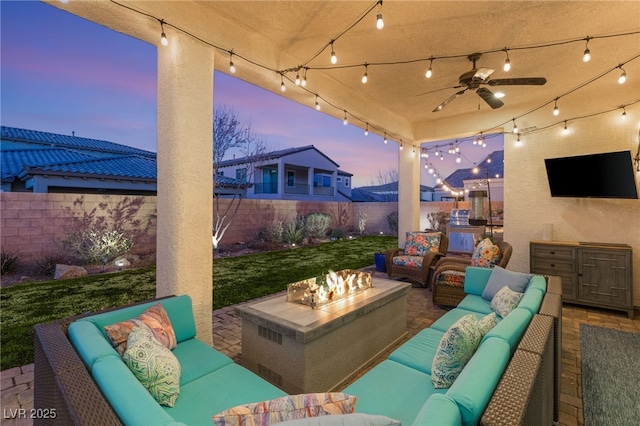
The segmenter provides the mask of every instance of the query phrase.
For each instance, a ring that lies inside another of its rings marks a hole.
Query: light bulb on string
[[[400,145],[399,149],[402,150],[404,149],[403,143],[401,139],[400,144]]]
[[[296,71],[296,74],[295,83],[298,87],[299,86],[301,85],[301,81],[299,73],[299,71]]]
[[[431,78],[433,73],[432,68],[433,58],[430,58],[429,67],[425,74],[426,78]]]
[[[384,136],[384,137],[383,141],[385,145],[388,143],[387,135],[385,131]]]
[[[622,109],[623,108],[622,118],[624,119],[627,117],[626,110],[626,109],[623,105]]]
[[[557,107],[557,102],[558,98],[556,98],[554,107],[553,111],[553,115],[556,116],[558,116],[560,112],[558,106]]]
[[[281,74],[281,84],[280,88],[282,92],[285,92],[286,91],[286,87],[284,83],[283,74]]]
[[[307,70],[307,68],[304,68],[303,78],[302,78],[301,82],[301,86],[304,87],[306,86],[307,82],[306,74]]]
[[[229,69],[232,74],[236,73],[236,68],[233,62],[233,53],[231,50],[229,53],[230,56]]]
[[[621,64],[619,67],[622,71],[622,72],[617,81],[618,81],[619,84],[624,84],[626,80],[626,71],[622,68]]]
[[[364,134],[366,136],[368,136],[369,132],[369,123],[367,122],[366,124],[366,128]]]
[[[333,45],[333,41],[330,43],[331,47],[331,57],[330,59],[332,64],[336,64],[337,62],[337,57],[335,53]]]
[[[513,124],[513,126],[512,133],[517,134],[519,130],[518,129],[517,125],[514,118],[513,120],[512,118]]]
[[[164,22],[164,20],[160,20],[161,28],[161,40],[160,38],[161,43],[163,46],[167,46],[168,44],[168,40],[164,31],[164,26],[163,28]]]
[[[368,64],[365,63],[365,71],[363,75],[361,80],[363,84],[367,83],[368,79]]]
[[[565,119],[564,124],[563,134],[564,133],[568,133],[567,121]]]
[[[343,125],[345,125],[345,127],[348,123],[347,115],[347,111],[345,110],[344,109],[344,114]]]
[[[379,12],[377,15],[376,24],[376,26],[378,30],[382,30],[384,27],[384,23],[381,12],[380,14]]]
[[[459,152],[458,154],[455,161],[457,162],[455,163],[459,163],[457,164],[461,163],[461,157]]]
[[[585,49],[583,55],[583,62],[585,62],[585,63],[590,61],[591,57],[590,51],[588,47],[588,43],[590,39],[590,37],[588,37],[586,38],[586,42]]]
[[[504,51],[506,54],[506,59],[503,66],[503,70],[506,72],[508,72],[509,71],[511,67],[510,60],[508,53],[508,49],[506,48],[505,47]]]
[[[315,109],[318,111],[320,111],[321,107],[318,101],[318,95],[316,95],[315,104]]]

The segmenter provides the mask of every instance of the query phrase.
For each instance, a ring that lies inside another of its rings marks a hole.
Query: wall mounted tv
[[[552,197],[576,197],[638,199],[636,183],[630,151],[619,151],[587,155],[545,159],[545,163],[550,190]]]

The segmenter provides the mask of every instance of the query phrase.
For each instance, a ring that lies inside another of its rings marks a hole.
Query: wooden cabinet
[[[563,301],[573,303],[625,311],[633,319],[632,248],[624,244],[587,243],[550,241],[530,241],[530,269],[531,273],[560,276],[562,280]]]

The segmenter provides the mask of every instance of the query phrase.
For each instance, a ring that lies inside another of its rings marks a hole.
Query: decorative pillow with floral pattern
[[[430,233],[424,232],[406,232],[406,240],[404,250],[404,254],[410,256],[424,256],[430,252],[439,252],[441,233],[439,232]]]
[[[234,407],[212,416],[213,424],[219,426],[266,426],[271,424],[288,420],[339,414],[348,414],[354,412],[356,397],[338,392],[328,393],[315,393],[291,395],[266,401],[248,404]]]
[[[494,244],[488,237],[480,241],[474,250],[471,261],[471,266],[487,268],[493,268],[498,264],[501,258],[502,254],[498,246]]]

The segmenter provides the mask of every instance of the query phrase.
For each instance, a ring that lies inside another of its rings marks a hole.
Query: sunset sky
[[[156,48],[144,42],[116,32],[40,2],[2,0],[0,4],[1,28],[1,116],[1,125],[55,133],[68,134],[109,141],[156,152]],[[364,135],[362,129],[351,125],[343,126],[342,121],[217,71],[214,76],[214,104],[232,108],[243,123],[247,124],[266,141],[269,151],[312,144],[340,165],[340,169],[354,174],[353,187],[379,184],[377,176],[398,168],[398,145],[391,142],[385,146],[380,136],[374,134]],[[485,150],[465,143],[463,153],[465,161],[456,165],[453,155],[434,164],[444,178],[458,168],[471,167],[493,151],[502,149],[502,137],[488,140]],[[435,186],[434,179],[423,172],[422,184]]]

